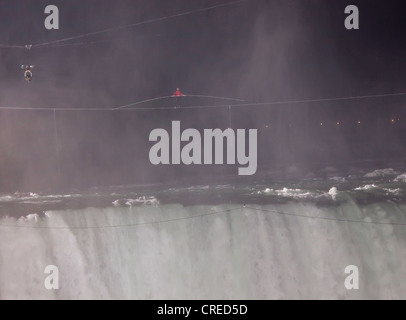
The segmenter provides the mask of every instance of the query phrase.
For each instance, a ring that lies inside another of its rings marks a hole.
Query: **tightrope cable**
[[[143,107],[129,108],[129,107],[143,104],[154,101],[162,100],[170,98],[177,98],[172,96],[163,96],[131,103],[113,108],[80,108],[76,107],[64,108],[38,107],[8,107],[0,106],[0,110],[21,110],[54,111],[54,110],[61,111],[111,111],[124,110],[128,111],[147,110],[162,110],[197,109],[214,108],[247,107],[266,106],[290,104],[294,104],[319,103],[337,101],[344,101],[364,99],[384,98],[393,97],[406,96],[406,92],[402,92],[398,93],[394,93],[370,95],[354,96],[329,98],[298,100],[293,100],[269,102],[252,102],[232,104],[212,105],[200,105],[178,106],[148,107]],[[201,97],[239,101],[244,101],[244,100],[233,98],[198,95],[186,95],[186,97]],[[180,97],[179,99],[186,98],[184,97]]]
[[[122,26],[114,27],[98,31],[91,32],[61,39],[37,44],[33,47],[40,47],[53,44],[74,40],[87,37],[106,33],[135,27],[152,23],[159,22],[176,18],[193,14],[212,10],[224,7],[235,5],[239,3],[247,1],[248,0],[238,0],[240,1],[235,1],[216,5],[199,9],[184,12],[158,18],[149,19],[144,21],[139,22]]]

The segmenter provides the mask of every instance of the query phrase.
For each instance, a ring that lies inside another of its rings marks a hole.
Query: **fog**
[[[402,41],[402,14],[388,16],[390,8],[376,1],[353,1],[356,5],[364,6],[361,30],[348,32],[344,27],[346,1],[297,1],[250,0],[231,6],[76,40],[87,44],[75,46],[34,48],[30,51],[19,49],[0,49],[0,107],[57,108],[106,108],[106,111],[66,111],[0,110],[0,191],[6,192],[81,188],[93,186],[185,180],[195,181],[234,172],[229,166],[153,166],[149,161],[148,152],[152,145],[148,140],[149,133],[156,128],[170,128],[171,121],[180,120],[183,128],[227,128],[231,118],[231,128],[258,129],[258,164],[266,170],[294,166],[311,170],[314,166],[374,159],[384,160],[404,158],[405,97],[353,100],[332,102],[233,107],[230,115],[227,108],[112,111],[108,109],[151,98],[171,95],[178,87],[186,94],[207,95],[237,98],[250,102],[285,101],[369,95],[398,92],[405,88],[405,47]],[[52,1],[60,10],[60,30],[46,30],[43,25],[47,0],[0,1],[0,44],[14,45],[35,44],[216,5],[219,1],[106,1]],[[180,106],[225,104],[220,100],[186,97],[179,102]],[[35,64],[33,81],[29,84],[23,80],[22,64]],[[173,107],[176,101],[169,99],[145,104],[141,107]]]

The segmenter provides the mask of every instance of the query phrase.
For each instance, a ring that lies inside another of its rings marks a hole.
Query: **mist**
[[[156,128],[169,129],[172,121],[181,121],[182,126],[200,129],[211,128],[258,129],[258,165],[265,170],[284,170],[292,166],[311,170],[315,167],[372,159],[382,161],[405,158],[404,137],[405,121],[392,124],[391,119],[405,119],[404,97],[266,106],[244,106],[228,108],[172,109],[176,102],[172,99],[148,103],[142,107],[168,107],[168,110],[126,110],[112,111],[108,109],[151,98],[170,95],[179,87],[186,94],[208,95],[243,99],[247,103],[300,100],[402,92],[405,84],[405,46],[400,44],[402,39],[401,16],[386,18],[385,6],[377,1],[368,1],[368,10],[364,10],[361,31],[349,32],[343,26],[346,1],[336,1],[327,5],[324,1],[249,1],[211,11],[107,33],[77,41],[86,45],[36,48],[27,50],[0,49],[0,62],[1,107],[32,108],[105,108],[107,111],[68,111],[0,110],[1,133],[0,188],[4,192],[82,188],[100,185],[112,185],[183,180],[197,182],[233,173],[235,169],[228,166],[154,166],[149,162],[148,153],[152,145],[148,140],[149,133]],[[43,25],[46,1],[0,1],[1,44],[34,44],[165,16],[213,5],[218,1],[114,1],[63,1],[53,1],[60,9],[60,30],[47,31]],[[222,100],[186,97],[179,102],[181,106],[225,104]],[[33,81],[29,84],[24,81],[20,67],[23,63],[35,65]],[[396,34],[389,37],[377,27],[384,24]],[[367,1],[353,1],[362,8]]]

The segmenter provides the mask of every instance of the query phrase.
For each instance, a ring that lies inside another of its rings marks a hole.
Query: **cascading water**
[[[154,198],[140,197],[138,201],[118,200],[111,206],[96,208],[50,210],[43,216],[32,215],[19,219],[8,217],[1,218],[0,241],[0,298],[67,299],[250,299],[320,298],[335,299],[375,299],[406,298],[406,225],[406,207],[399,199],[404,192],[402,188],[391,189],[373,184],[345,193],[333,188],[328,192],[307,191],[300,189],[245,188],[249,196],[273,196],[279,203],[257,203],[244,205],[230,202],[200,205],[160,204]],[[47,276],[44,272],[46,265],[56,265],[59,270],[59,290],[45,290],[44,281]],[[350,264],[359,268],[359,290],[347,290],[344,283],[347,276],[344,271]],[[380,201],[360,203],[373,191],[375,198],[385,190],[388,197]],[[334,203],[327,205],[307,201],[310,197],[327,199]],[[186,190],[171,190],[181,196]],[[405,186],[401,180],[396,187]]]

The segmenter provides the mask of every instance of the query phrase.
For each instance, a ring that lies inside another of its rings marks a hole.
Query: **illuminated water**
[[[406,298],[406,232],[405,177],[400,170],[387,170],[366,173],[338,175],[335,171],[322,177],[272,182],[266,178],[248,183],[221,184],[194,186],[142,186],[98,188],[86,192],[61,195],[31,194],[2,195],[0,202],[2,214],[0,232],[0,298],[69,299],[101,298],[138,299],[229,299],[338,298],[342,299],[375,298]],[[360,290],[346,291],[344,268],[349,265],[357,265],[360,272]],[[49,292],[44,286],[46,265],[56,265],[59,269],[59,290]]]

